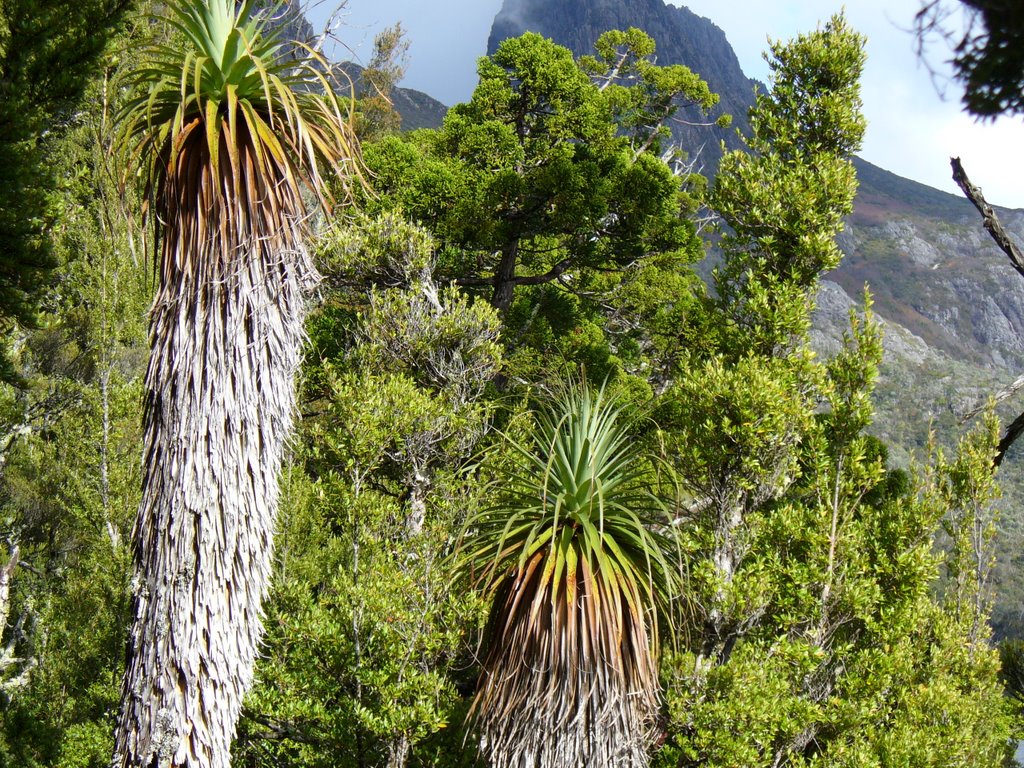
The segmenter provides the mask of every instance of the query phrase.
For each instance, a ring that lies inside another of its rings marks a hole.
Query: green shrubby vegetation
[[[60,262],[56,281],[42,297],[41,327],[18,332],[11,346],[21,385],[3,385],[2,524],[0,531],[8,548],[18,547],[19,561],[9,572],[11,586],[3,674],[4,690],[0,764],[14,766],[103,766],[108,762],[123,665],[130,562],[128,545],[140,486],[141,384],[145,366],[145,318],[151,287],[141,239],[127,213],[135,203],[120,191],[111,146],[115,130],[110,121],[110,81],[106,77],[92,84],[87,95],[101,107],[80,113],[49,156],[57,185],[50,204],[61,212],[49,246]]]
[[[841,258],[835,242],[857,187],[850,159],[864,132],[857,87],[863,42],[838,16],[813,32],[771,48],[772,80],[753,111],[746,149],[727,153],[710,183],[692,172],[663,129],[680,103],[711,110],[717,100],[694,72],[654,65],[652,40],[636,29],[605,35],[593,56],[580,59],[536,34],[508,41],[479,65],[480,83],[470,102],[453,108],[441,129],[398,134],[379,99],[363,107],[363,156],[374,186],[323,224],[314,244],[323,281],[309,321],[296,431],[283,477],[273,579],[256,679],[242,712],[232,763],[253,768],[504,765],[757,766],[1003,766],[1020,714],[1020,648],[993,649],[988,622],[999,493],[991,464],[999,429],[992,417],[948,452],[929,445],[908,471],[891,466],[888,446],[871,434],[882,334],[867,293],[837,353],[823,360],[809,349],[810,318],[819,278]],[[43,325],[9,337],[22,386],[0,385],[0,532],[13,556],[1,557],[0,766],[106,766],[111,754],[130,613],[131,527],[142,487],[139,454],[152,243],[133,217],[140,203],[117,183],[125,161],[114,149],[115,60],[51,152],[57,222],[47,236],[61,264],[41,300]],[[707,287],[693,269],[714,236],[723,257]],[[376,69],[393,79],[397,38],[383,41]],[[696,224],[711,211],[711,234]]]
[[[474,466],[493,406],[481,399],[482,390],[499,368],[498,320],[492,309],[433,283],[431,236],[393,216],[384,216],[357,229],[338,232],[323,241],[329,283],[341,285],[359,277],[381,281],[370,292],[340,287],[312,322],[318,338],[348,338],[349,346],[311,361],[300,466],[292,470],[292,498],[279,545],[277,580],[268,618],[265,671],[250,701],[244,752],[258,766],[286,758],[302,765],[404,765],[413,745],[443,729],[460,727],[461,699],[458,688],[472,678],[474,631],[481,621],[483,604],[452,580],[450,558],[467,515],[482,496]],[[362,306],[340,326],[332,324],[334,303]]]
[[[35,326],[49,272],[60,263],[53,247],[63,220],[65,200],[52,192],[61,184],[61,169],[51,161],[51,153],[60,152],[58,138],[75,113],[99,68],[98,61],[132,3],[127,0],[87,0],[70,4],[56,0],[8,0],[0,10],[0,81],[3,85],[0,107],[0,264],[0,328],[6,337],[18,326]],[[0,356],[0,373],[5,381],[17,381],[18,369],[7,345]]]

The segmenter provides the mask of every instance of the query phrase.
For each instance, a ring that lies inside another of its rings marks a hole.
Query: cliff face
[[[286,41],[295,41],[305,44],[311,44],[316,38],[316,32],[304,14],[299,0],[286,0],[280,3],[270,0],[258,0],[257,7],[264,13],[268,14],[271,20],[271,26],[282,29],[282,38]]]
[[[657,61],[662,64],[683,64],[702,76],[722,100],[711,116],[727,113],[733,116],[733,128],[678,126],[674,130],[677,139],[692,153],[703,146],[702,157],[709,166],[717,165],[721,140],[731,149],[739,146],[735,128],[746,129],[746,113],[752,101],[755,82],[744,75],[734,52],[721,29],[685,8],[669,6],[660,0],[506,0],[493,23],[488,42],[488,54],[492,54],[503,40],[530,31],[537,32],[568,48],[578,55],[593,53],[593,45],[601,34],[611,29],[640,28],[652,37],[657,47]],[[701,120],[699,112],[682,115],[691,122]]]
[[[995,370],[1024,371],[1024,282],[982,228],[979,216],[967,200],[933,190],[863,163],[857,163],[861,185],[854,212],[841,239],[846,259],[830,277],[852,294],[870,284],[879,314],[915,333],[930,346],[960,361],[985,366]],[[1013,232],[1024,233],[1024,211],[1000,210],[1001,221]]]

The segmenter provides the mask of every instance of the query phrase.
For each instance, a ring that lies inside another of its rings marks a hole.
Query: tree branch
[[[558,262],[547,272],[540,275],[517,276],[512,278],[509,282],[516,286],[525,285],[538,285],[553,281],[560,277],[572,264],[573,258],[565,258]],[[496,284],[497,277],[461,277],[454,280],[455,285],[466,287],[492,286]]]
[[[553,281],[562,275],[572,263],[572,258],[567,258],[558,262],[547,272],[541,275],[515,277],[515,285],[535,285],[542,284]]]
[[[967,197],[982,215],[984,228],[989,232],[993,239],[1009,258],[1013,267],[1024,277],[1024,254],[1014,242],[999,220],[992,206],[986,202],[981,190],[970,182],[961,164],[960,157],[949,159],[953,170],[953,179],[961,188]]]
[[[465,276],[457,278],[453,281],[455,285],[462,287],[474,287],[493,286],[495,282],[495,277],[477,277]]]
[[[243,715],[253,722],[263,727],[264,730],[253,731],[247,735],[249,739],[278,741],[285,740],[322,747],[326,744],[325,740],[308,734],[292,723],[275,720],[264,714],[247,711]]]
[[[987,408],[989,401],[997,404],[1013,396],[1024,387],[1024,374],[1015,380],[1012,384],[1000,391],[979,403],[961,417],[960,423],[963,424],[972,419]]]
[[[984,226],[998,246],[1008,257],[1015,270],[1024,277],[1024,254],[1012,239],[997,217],[994,209],[985,199],[980,188],[972,184],[964,171],[959,157],[950,158],[954,180],[982,216]],[[1008,449],[1024,431],[1024,412],[1009,425],[999,444],[993,463],[996,467],[1000,466]],[[1024,377],[1020,377],[1009,387],[996,395],[997,402],[1013,395],[1024,383]],[[978,413],[982,408],[976,408],[965,417],[964,422]]]

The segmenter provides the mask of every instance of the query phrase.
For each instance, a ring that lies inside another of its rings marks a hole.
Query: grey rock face
[[[831,278],[851,292],[867,282],[877,299],[877,313],[961,361],[987,364],[1003,369],[1024,368],[1024,280],[1012,269],[1005,255],[991,244],[978,221],[951,222],[947,219],[913,214],[885,219],[883,211],[866,213],[861,205],[849,221],[849,228],[841,243],[847,258]]]
[[[746,132],[748,111],[753,102],[754,87],[759,84],[744,75],[738,60],[723,31],[706,18],[701,17],[684,7],[669,6],[661,0],[529,0],[505,0],[503,7],[494,20],[488,42],[488,54],[492,54],[503,40],[531,31],[539,33],[572,50],[576,55],[591,54],[597,38],[608,30],[638,27],[651,36],[657,47],[658,64],[682,64],[701,75],[721,100],[712,117],[724,113],[732,115],[733,127],[698,127],[679,124],[673,130],[676,139],[692,156],[698,153],[706,168],[717,167],[721,141],[730,149],[741,146],[735,129]],[[681,115],[690,122],[707,120],[695,110]]]

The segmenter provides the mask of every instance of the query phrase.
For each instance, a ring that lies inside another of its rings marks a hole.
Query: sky
[[[960,156],[971,181],[982,188],[989,203],[1024,209],[1024,119],[1018,117],[980,123],[960,110],[959,91],[944,60],[949,53],[936,43],[926,58],[927,66],[919,60],[910,28],[921,0],[856,0],[845,7],[850,24],[867,37],[867,62],[862,82],[863,109],[869,123],[861,155],[870,162],[898,174],[956,194],[961,194],[951,179],[949,156]],[[421,90],[449,105],[468,100],[475,85],[475,61],[484,54],[491,22],[501,6],[501,0],[349,0],[338,14],[335,34],[342,42],[331,55],[365,62],[370,58],[374,33],[401,20],[409,42],[406,76],[400,85]],[[747,75],[766,82],[768,69],[760,55],[770,39],[785,39],[807,31],[843,8],[841,0],[670,0],[710,20],[724,30]],[[319,32],[335,7],[335,0],[318,0],[307,14]]]

